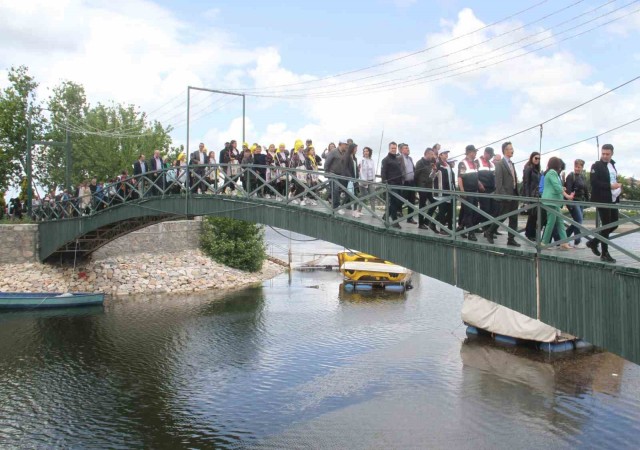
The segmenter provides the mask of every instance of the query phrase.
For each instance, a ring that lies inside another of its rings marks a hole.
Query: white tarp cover
[[[368,262],[354,261],[347,261],[341,266],[341,270],[347,270],[366,271],[370,272],[393,273],[404,274],[409,273],[409,270],[401,266],[381,263]]]
[[[468,324],[487,331],[498,334],[526,340],[531,340],[541,342],[553,342],[560,335],[560,331],[542,322],[490,301],[476,295],[465,292],[461,315],[464,322]]]

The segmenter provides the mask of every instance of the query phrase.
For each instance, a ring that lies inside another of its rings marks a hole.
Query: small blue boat
[[[102,305],[104,300],[104,294],[100,293],[8,293],[0,292],[0,309],[30,309],[53,308],[59,308]]]

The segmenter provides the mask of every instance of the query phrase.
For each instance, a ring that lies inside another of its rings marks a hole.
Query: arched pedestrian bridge
[[[640,234],[640,204],[627,202],[612,206],[620,210],[617,233],[607,240],[616,263],[603,263],[589,250],[560,251],[557,246],[574,238],[556,242],[548,247],[541,245],[539,224],[536,241],[531,241],[502,222],[512,214],[558,214],[556,210],[536,200],[490,195],[497,200],[519,200],[522,206],[517,211],[495,218],[482,211],[460,193],[413,188],[407,189],[433,193],[438,201],[421,209],[407,202],[400,188],[379,183],[372,184],[371,193],[359,197],[350,186],[356,181],[339,176],[328,180],[321,173],[271,167],[214,165],[203,167],[165,170],[123,180],[88,199],[63,199],[33,207],[39,226],[41,260],[54,263],[65,258],[83,257],[119,236],[160,221],[201,216],[223,216],[281,228],[375,255],[486,298],[575,335],[635,362],[640,363]],[[471,231],[497,222],[502,233],[492,245],[479,234],[476,243],[464,238],[465,231],[449,230],[435,218],[433,208],[452,208],[454,224],[461,204],[476,213],[480,221]],[[395,222],[384,213],[392,198],[405,207],[416,208]],[[583,226],[562,215],[564,222],[577,225],[582,236],[593,236],[605,228],[586,219]],[[420,213],[429,224],[447,231],[444,235],[406,223],[408,218],[416,218]],[[327,197],[333,189],[333,196],[342,195],[342,205],[334,209]],[[514,234],[521,247],[507,246],[508,233]],[[362,207],[362,216],[354,217],[349,208]],[[370,199],[377,199],[377,208],[371,208]],[[186,169],[191,169],[191,177],[185,177]],[[594,211],[594,204],[583,203]]]

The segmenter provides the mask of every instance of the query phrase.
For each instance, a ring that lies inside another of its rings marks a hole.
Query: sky
[[[66,79],[84,84],[90,103],[113,101],[137,104],[153,118],[173,127],[174,145],[186,143],[187,85],[246,93],[246,140],[266,145],[284,143],[291,149],[295,140],[311,138],[318,150],[347,137],[384,155],[389,141],[408,142],[415,160],[436,141],[458,157],[468,143],[480,147],[497,141],[496,150],[505,137],[532,126],[536,128],[511,138],[515,149],[515,161],[526,160],[532,151],[548,151],[594,136],[640,117],[640,79],[544,125],[541,143],[538,124],[640,75],[640,0],[523,0],[513,1],[463,0],[277,1],[77,0],[0,0],[0,87],[7,85],[6,72],[10,66],[25,64],[40,83],[38,98],[47,99],[51,88]],[[219,150],[225,141],[242,139],[242,101],[240,97],[191,91],[190,152],[202,141],[209,150]],[[600,143],[613,143],[619,172],[628,176],[640,176],[640,121],[600,137]],[[579,157],[591,164],[597,157],[596,140],[591,140],[542,157],[559,156],[569,163]]]

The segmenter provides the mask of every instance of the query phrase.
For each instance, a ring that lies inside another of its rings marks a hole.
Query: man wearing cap
[[[339,141],[338,147],[330,152],[325,160],[325,166],[324,164],[325,173],[340,176],[347,176],[347,160],[349,156],[347,152],[347,140],[344,139]],[[335,210],[339,208],[342,193],[347,191],[348,180],[333,177],[331,180],[331,186],[332,208]],[[344,211],[340,208],[336,213],[343,215]]]
[[[492,160],[496,154],[492,147],[486,147],[482,156],[480,156],[476,162],[478,169],[478,184],[479,192],[485,194],[493,194],[495,191],[495,166]],[[480,209],[494,218],[498,211],[498,205],[495,199],[490,197],[481,197],[479,200]],[[490,244],[494,243],[493,233],[489,233],[490,225],[485,227],[484,236]],[[482,221],[488,220],[483,217]]]
[[[471,193],[477,193],[479,187],[478,172],[475,160],[477,151],[474,145],[468,145],[465,150],[465,159],[461,161],[458,167],[458,184],[460,191]],[[466,229],[473,227],[478,223],[477,214],[469,205],[463,203],[461,207],[461,225]],[[474,206],[478,206],[478,198],[475,196],[464,196],[464,200]],[[467,238],[471,241],[477,241],[474,230],[467,233]]]
[[[502,145],[502,151],[503,157],[495,166],[495,170],[496,188],[495,193],[498,195],[513,196],[517,196],[517,182],[518,184],[517,174],[512,159],[514,152],[511,142],[504,142]],[[510,214],[508,225],[510,229],[507,245],[520,248],[520,244],[515,241],[515,236],[518,224],[518,214]],[[511,213],[518,209],[518,200],[508,200],[499,200],[500,210],[499,215]],[[498,225],[494,224],[488,232],[493,234],[497,233]]]
[[[433,179],[437,173],[436,158],[432,148],[426,148],[424,155],[416,164],[415,171],[415,180],[417,188],[429,189],[433,189]],[[437,232],[434,222],[427,222],[426,215],[431,216],[434,208],[433,206],[424,213],[419,214],[419,224],[418,228],[422,229],[426,229],[430,228],[432,231]],[[419,208],[422,209],[427,205],[435,202],[432,192],[419,191]]]

